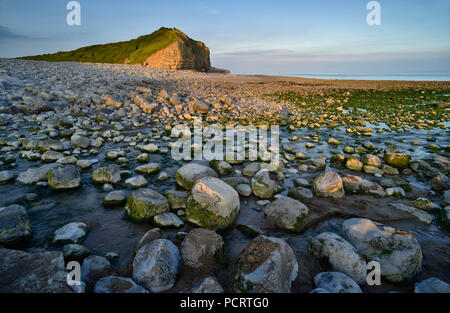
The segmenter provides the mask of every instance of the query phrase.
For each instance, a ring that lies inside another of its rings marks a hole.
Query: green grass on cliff
[[[177,29],[165,28],[163,27],[149,35],[145,35],[129,41],[83,47],[76,50],[64,52],[59,52],[52,54],[47,54],[23,57],[18,59],[58,62],[71,61],[80,62],[103,63],[115,63],[124,64],[126,59],[128,64],[138,64],[144,62],[150,55],[159,50],[168,46],[176,40],[183,33]]]

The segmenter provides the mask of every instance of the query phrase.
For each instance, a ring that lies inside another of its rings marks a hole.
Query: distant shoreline
[[[362,74],[272,74],[262,74],[260,75],[270,76],[295,77],[317,79],[336,80],[365,80],[388,81],[450,81],[450,74],[424,74],[414,73],[408,74],[404,73],[392,74],[367,74]]]

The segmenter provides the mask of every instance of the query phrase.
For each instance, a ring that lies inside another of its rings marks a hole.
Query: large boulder
[[[42,166],[38,168],[30,168],[26,171],[25,172],[21,172],[16,179],[16,182],[24,185],[28,185],[35,184],[38,182],[43,181],[47,181],[48,179],[48,172],[52,169],[59,166],[58,164],[47,164]]]
[[[278,191],[279,187],[275,179],[271,178],[271,172],[267,169],[262,169],[255,174],[251,180],[251,185],[253,193],[257,196],[264,199],[268,199],[273,197]]]
[[[409,159],[410,159],[408,154],[400,152],[397,148],[396,146],[390,145],[385,149],[384,156],[384,160],[386,164],[395,168],[402,169],[407,168],[409,163]]]
[[[71,138],[71,145],[76,148],[81,148],[85,149],[89,147],[90,145],[90,140],[88,137],[79,135],[80,134],[73,134]]]
[[[368,219],[360,218],[352,218],[344,222],[343,227],[344,237],[369,261],[376,261],[380,263],[381,269],[381,275],[387,280],[395,283],[410,280],[416,273],[420,271],[422,263],[422,251],[420,245],[411,233],[403,232],[390,227],[375,223]]]
[[[349,193],[358,194],[365,194],[372,195],[378,197],[382,197],[386,196],[386,193],[382,187],[376,183],[362,178],[358,176],[350,175],[346,174],[342,179],[345,190]]]
[[[365,154],[361,159],[364,164],[369,166],[373,166],[378,168],[381,167],[381,160],[378,156],[371,154]]]
[[[125,210],[127,217],[134,222],[139,223],[147,223],[151,221],[154,216],[163,213],[168,212],[170,209],[168,200],[162,195],[156,191],[148,188],[142,188],[133,192],[127,199]]]
[[[41,155],[41,160],[44,162],[55,162],[64,157],[64,156],[61,152],[53,151],[47,151]]]
[[[123,277],[113,276],[102,277],[95,285],[94,290],[95,293],[149,293],[148,291],[135,283],[132,279]]]
[[[2,184],[6,184],[14,180],[15,175],[12,171],[6,170],[2,171],[0,171],[0,185]]]
[[[335,271],[345,273],[358,283],[361,284],[366,281],[366,263],[364,259],[352,245],[338,235],[330,232],[326,232],[318,235],[311,240],[308,246],[309,249],[316,258],[323,264],[330,265],[332,270]]]
[[[114,190],[116,191],[112,191],[106,195],[103,201],[103,204],[106,206],[119,206],[125,204],[127,198],[124,192],[125,191],[119,190]]]
[[[49,188],[53,190],[65,190],[77,188],[81,186],[81,170],[77,166],[69,165],[60,166],[52,169],[48,172],[48,180]]]
[[[125,179],[125,183],[128,187],[133,188],[135,189],[140,188],[147,186],[147,181],[143,176],[139,175],[127,179],[126,181]]]
[[[309,211],[308,207],[301,202],[289,197],[281,196],[266,207],[265,214],[270,222],[280,228],[284,230],[298,232],[302,230],[302,222],[307,215]]]
[[[184,223],[178,216],[173,213],[169,212],[165,212],[167,213],[162,213],[154,216],[153,218],[153,222],[157,225],[161,227],[180,227],[184,225]]]
[[[416,283],[415,286],[414,292],[417,293],[450,293],[450,284],[447,283],[437,278],[433,277],[430,278]]]
[[[64,258],[66,262],[72,261],[76,261],[80,263],[88,256],[91,254],[90,250],[84,246],[79,244],[68,244],[63,246],[63,252]]]
[[[450,182],[449,178],[445,175],[441,173],[439,173],[439,174],[433,177],[430,181],[431,188],[435,191],[440,192],[447,190],[450,188]]]
[[[344,197],[345,192],[344,191],[343,182],[340,176],[334,172],[330,171],[319,175],[320,176],[316,177],[313,183],[314,189],[315,194],[319,197],[330,197],[335,199],[339,199]]]
[[[181,253],[184,264],[190,267],[198,269],[207,270],[213,269],[216,262],[215,258],[219,256],[222,250],[224,243],[222,237],[214,231],[202,228],[198,228],[190,231],[185,237],[181,245]]]
[[[84,239],[86,235],[87,231],[87,225],[83,223],[79,222],[74,222],[65,225],[62,227],[56,230],[54,234],[53,243],[57,244],[61,243],[66,244],[77,244],[81,243]]]
[[[62,142],[60,141],[48,139],[42,139],[44,140],[39,140],[37,143],[36,148],[40,153],[50,150],[58,151],[62,151],[64,150],[64,146]]]
[[[253,239],[240,254],[238,262],[238,268],[234,283],[234,291],[239,292],[270,293],[290,293],[292,281],[296,279],[298,272],[298,264],[294,253],[291,247],[283,240],[278,238],[262,236],[262,235]]]
[[[182,263],[180,254],[178,249],[171,241],[164,239],[158,239],[146,244],[139,249],[133,261],[133,280],[151,292],[156,293],[164,291],[172,288],[182,268]]]
[[[176,183],[187,190],[190,190],[193,186],[196,181],[204,177],[218,177],[218,175],[212,168],[195,163],[191,162],[179,168],[176,173]]]
[[[149,143],[151,144],[149,144],[142,146],[141,146],[136,147],[142,151],[150,153],[156,153],[159,149],[159,147],[155,144]]]
[[[93,285],[97,280],[108,275],[111,269],[110,262],[104,257],[94,255],[90,255],[84,259],[81,268],[81,280],[88,285]]]
[[[261,168],[261,164],[258,162],[252,162],[244,167],[242,172],[244,176],[253,177]]]
[[[72,289],[68,286],[66,281],[67,275],[62,252],[53,251],[49,251],[38,253],[28,253],[20,251],[5,249],[0,249],[0,275],[1,279],[0,288],[0,293],[73,293]]]
[[[303,187],[297,187],[289,189],[288,194],[289,197],[296,199],[300,201],[308,201],[314,198],[313,193],[311,190],[311,189]]]
[[[28,217],[26,210],[23,206],[17,205],[11,205],[11,206],[0,208],[0,244],[10,246],[20,242],[30,237],[32,233],[31,224]]]
[[[92,175],[93,181],[96,183],[109,183],[114,184],[118,183],[121,179],[120,167],[118,165],[112,164],[105,167],[102,167],[95,169]]]
[[[214,169],[219,175],[226,175],[231,173],[232,171],[232,167],[228,162],[221,160],[211,160],[209,164],[213,170]]]
[[[186,210],[186,217],[188,221],[202,227],[217,230],[221,230],[226,228],[232,224],[239,213],[240,207],[240,203],[239,196],[236,190],[220,179],[213,177],[205,177],[196,181],[196,182],[188,196]]]
[[[314,283],[317,288],[325,289],[331,293],[362,293],[362,291],[358,284],[348,276],[346,274],[338,272],[324,272],[320,273],[314,277]]]
[[[142,165],[135,168],[135,172],[142,174],[149,175],[156,173],[160,171],[160,167],[158,163],[147,163],[149,164]]]
[[[351,170],[357,171],[361,171],[363,167],[363,163],[357,158],[352,156],[347,159],[345,164],[346,168],[350,169]]]

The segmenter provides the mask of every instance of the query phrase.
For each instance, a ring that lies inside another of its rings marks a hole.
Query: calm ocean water
[[[439,73],[435,74],[404,73],[398,74],[273,74],[275,75],[286,76],[290,76],[310,78],[327,79],[350,80],[396,80],[419,81],[450,81],[450,73],[444,74]]]

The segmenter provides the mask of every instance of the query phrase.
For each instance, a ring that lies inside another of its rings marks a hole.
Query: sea
[[[309,78],[325,79],[340,80],[393,80],[416,81],[450,81],[450,73],[434,73],[430,74],[416,73],[406,73],[384,74],[337,74],[333,73],[329,74],[312,74],[302,73],[296,74],[273,74],[271,75],[285,76],[289,76]]]

